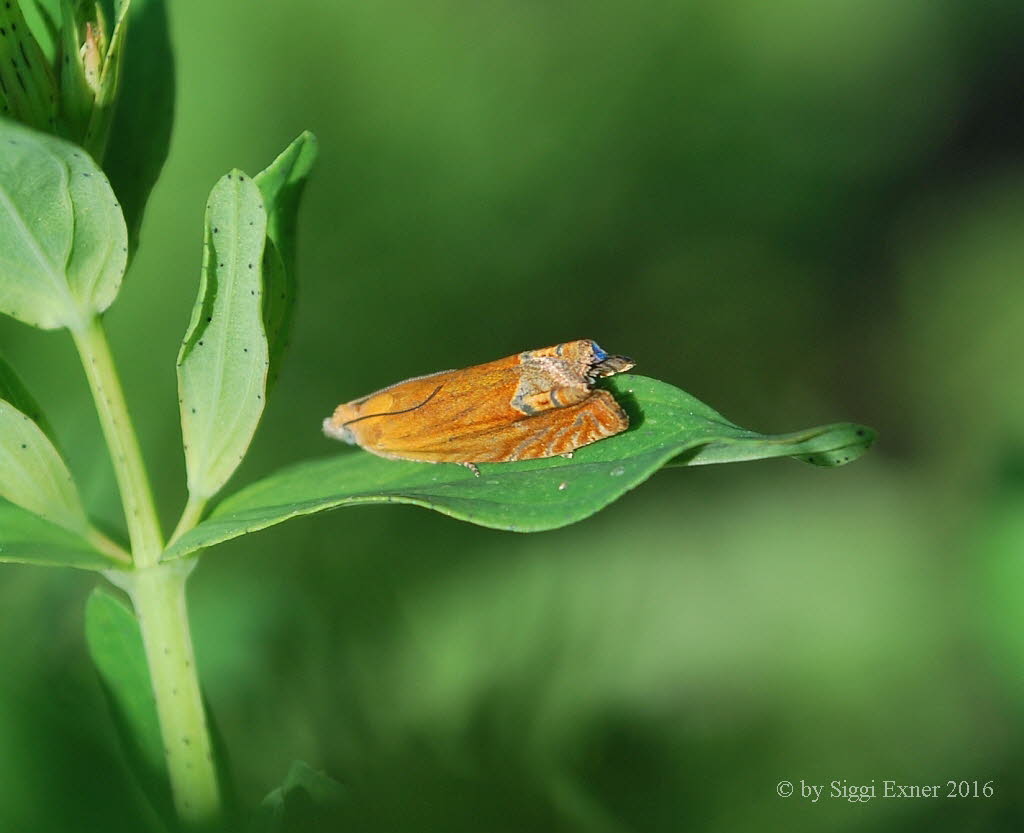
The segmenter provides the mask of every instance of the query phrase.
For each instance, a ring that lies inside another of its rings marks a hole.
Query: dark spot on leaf
[[[21,446],[22,449],[26,449],[27,448],[27,444],[22,443]]]
[[[199,340],[198,344],[199,346],[203,346],[204,342],[203,340]]]
[[[214,227],[213,230],[213,231],[215,234],[218,233],[219,230],[218,227]]]

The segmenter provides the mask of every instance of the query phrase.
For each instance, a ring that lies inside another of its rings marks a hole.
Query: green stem
[[[156,565],[163,547],[159,522],[136,436],[134,431],[103,327],[98,318],[92,318],[86,325],[72,332],[95,402],[111,457],[121,496],[134,558],[139,567]]]
[[[221,815],[220,794],[194,657],[187,616],[185,589],[187,577],[195,561],[154,566],[134,571],[126,584],[139,621],[153,689],[172,792],[179,819],[187,830],[215,829]]]
[[[161,732],[172,793],[179,818],[187,830],[213,829],[221,818],[221,803],[190,635],[185,598],[185,581],[195,561],[159,565],[163,542],[150,485],[105,333],[98,318],[71,331],[89,382],[118,483],[131,543],[134,570],[106,573],[111,580],[128,591],[140,625]],[[107,551],[117,546],[96,531],[91,539]]]

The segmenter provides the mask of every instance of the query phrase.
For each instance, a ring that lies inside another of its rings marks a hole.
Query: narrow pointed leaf
[[[33,420],[6,401],[0,400],[0,497],[5,499],[49,521],[72,531],[83,533],[88,529],[88,522],[71,475],[51,441]]]
[[[37,515],[0,498],[0,562],[21,563],[42,566],[63,566],[91,570],[99,570],[124,568],[124,564],[113,560],[102,554],[80,535],[43,519]]]
[[[557,528],[586,518],[638,485],[666,464],[687,465],[789,456],[823,465],[840,465],[861,456],[876,436],[870,428],[846,423],[782,435],[763,435],[740,428],[682,390],[643,376],[621,375],[607,385],[630,415],[630,430],[578,450],[572,460],[562,458],[480,465],[481,478],[454,464],[428,464],[386,460],[358,450],[289,467],[247,487],[222,502],[211,515],[169,549],[164,559],[178,558],[196,550],[306,514],[343,506],[408,502],[487,527],[530,533]]]
[[[83,150],[67,142],[0,119],[0,311],[23,322],[41,328],[78,327],[111,305],[120,287],[126,263],[127,235],[123,216],[106,177]]]
[[[173,818],[173,805],[170,792],[163,745],[155,702],[152,692],[141,632],[136,618],[130,607],[105,589],[97,587],[89,597],[85,612],[85,630],[89,652],[100,678],[130,768],[148,798],[163,818]]]
[[[255,180],[263,196],[267,212],[267,233],[269,241],[265,253],[264,278],[264,321],[269,347],[270,364],[268,385],[272,385],[277,375],[281,358],[287,346],[291,325],[296,292],[295,263],[297,215],[302,192],[317,155],[317,142],[315,136],[307,131],[302,134],[263,171],[256,176]]]
[[[170,40],[165,0],[132,0],[127,20],[127,37],[115,112],[103,164],[123,208],[129,235],[131,252],[136,249],[146,202],[166,159],[169,147],[174,114],[175,86],[174,61]]]
[[[44,415],[41,408],[20,379],[12,367],[0,355],[0,400],[4,400],[31,419],[46,435],[55,445],[55,435]]]
[[[236,170],[218,181],[209,198],[206,215],[204,260],[199,293],[178,359],[179,398],[190,496],[204,500],[215,494],[235,471],[250,443],[263,411],[269,349],[263,327],[261,264],[266,234],[266,216],[260,191],[251,178]]]

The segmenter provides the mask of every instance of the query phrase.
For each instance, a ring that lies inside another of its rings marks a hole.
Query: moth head
[[[592,355],[586,375],[592,382],[599,378],[610,376],[626,371],[635,366],[635,362],[626,356],[608,354],[596,342],[590,341]]]

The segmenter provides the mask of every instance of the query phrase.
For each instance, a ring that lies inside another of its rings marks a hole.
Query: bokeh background
[[[179,0],[171,8],[178,59],[178,110],[170,158],[150,204],[138,259],[107,322],[167,525],[184,499],[173,360],[197,289],[204,201],[215,179],[235,165],[254,174],[305,127],[319,135],[322,153],[302,211],[296,333],[250,457],[229,490],[295,460],[339,452],[318,431],[333,405],[398,379],[584,336],[637,358],[639,371],[687,389],[744,426],[778,432],[848,418],[880,429],[879,444],[853,467],[824,471],[789,460],[665,471],[584,524],[533,536],[483,530],[411,507],[360,508],[298,520],[210,551],[192,579],[192,617],[201,675],[232,758],[239,802],[250,808],[301,758],[344,784],[349,801],[328,829],[371,831],[1020,831],[1024,809],[1024,7],[1015,0],[746,0],[553,0],[391,0],[265,4]],[[85,651],[80,622],[92,575],[6,566],[0,584],[0,829],[141,830],[146,823]],[[119,524],[114,482],[69,338],[0,321],[0,346],[45,404],[96,515]],[[993,799],[810,801],[776,795],[780,780],[818,784],[993,782]]]

